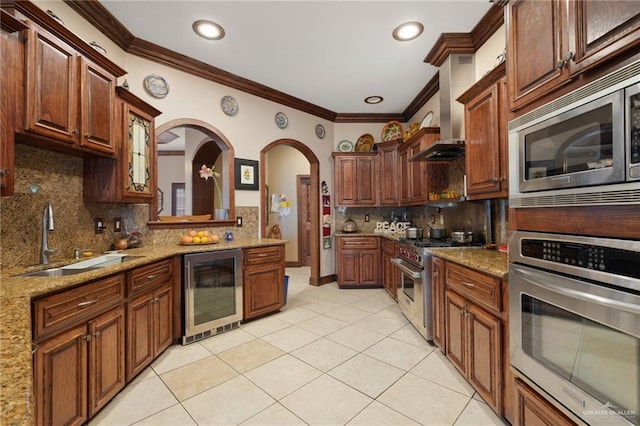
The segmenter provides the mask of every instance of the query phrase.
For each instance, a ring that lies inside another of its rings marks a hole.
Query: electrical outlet
[[[116,217],[115,219],[114,217],[114,232],[121,232],[122,228],[122,221],[120,217]]]
[[[94,219],[95,223],[95,233],[97,234],[101,234],[105,228],[103,219],[101,218],[96,218]]]
[[[243,220],[242,216],[237,216],[236,219],[236,226],[238,227],[242,227],[243,225]]]
[[[369,222],[370,220],[369,214],[365,214],[364,219],[365,222]]]

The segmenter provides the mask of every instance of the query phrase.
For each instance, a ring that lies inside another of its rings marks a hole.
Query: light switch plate
[[[242,227],[243,225],[243,220],[242,216],[237,216],[236,219],[236,227]]]

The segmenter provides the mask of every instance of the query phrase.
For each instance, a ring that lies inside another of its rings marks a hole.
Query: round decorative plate
[[[403,139],[403,131],[401,123],[397,121],[392,120],[385,124],[382,130],[382,141],[389,141],[397,139]]]
[[[374,144],[374,139],[372,135],[370,134],[363,134],[363,135],[359,137],[356,143],[355,147],[355,151],[358,152],[369,152]]]
[[[147,76],[144,80],[144,86],[147,92],[152,96],[158,98],[162,98],[166,97],[169,92],[169,87],[167,81],[161,76],[152,74]]]
[[[283,113],[282,112],[278,112],[275,116],[275,122],[278,127],[282,129],[286,128],[288,124],[288,120],[287,116]]]
[[[421,128],[430,127],[431,123],[433,119],[433,111],[429,111],[425,116],[422,121],[420,127]]]
[[[319,125],[316,125],[315,130],[316,136],[321,139],[323,139],[325,135],[325,129],[321,124],[317,124]]]
[[[352,142],[348,140],[342,140],[338,145],[338,150],[342,152],[350,152],[354,150],[354,146]]]
[[[229,95],[226,95],[222,97],[221,102],[221,107],[224,113],[230,116],[234,115],[238,112],[239,108],[238,104],[234,97],[233,97]]]

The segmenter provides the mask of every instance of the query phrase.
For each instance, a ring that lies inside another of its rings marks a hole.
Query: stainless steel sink
[[[145,256],[132,256],[118,253],[116,254],[107,254],[86,260],[61,267],[52,268],[43,270],[25,273],[16,276],[29,276],[56,277],[73,275],[97,269],[115,265],[128,261],[140,258]]]

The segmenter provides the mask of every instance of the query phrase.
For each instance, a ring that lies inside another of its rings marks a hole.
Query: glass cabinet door
[[[126,162],[125,167],[124,192],[125,197],[146,198],[152,198],[154,189],[153,180],[153,168],[155,152],[155,143],[153,135],[153,118],[130,106],[125,104],[125,115],[127,122],[125,140],[126,145],[124,162]]]

